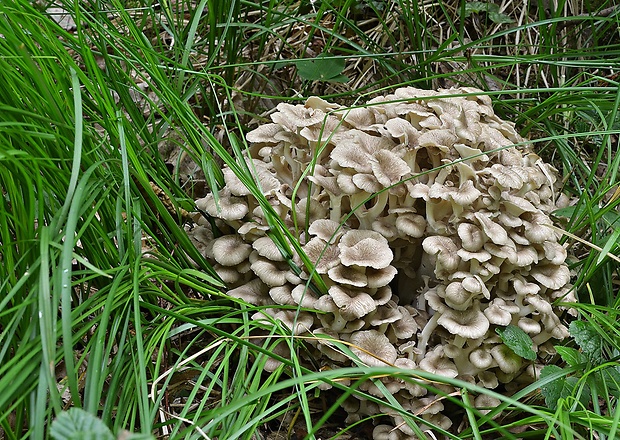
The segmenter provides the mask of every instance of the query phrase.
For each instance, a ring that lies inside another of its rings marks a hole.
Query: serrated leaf
[[[567,364],[571,367],[578,367],[582,365],[587,362],[587,358],[580,352],[574,348],[562,346],[554,346],[557,352]]]
[[[581,349],[588,360],[597,366],[602,362],[603,356],[603,341],[602,337],[590,323],[586,321],[573,321],[569,327],[569,332]]]
[[[114,436],[109,428],[99,419],[93,415],[79,408],[72,408],[67,411],[60,413],[56,419],[52,423],[50,430],[51,437],[57,440],[114,440]]]
[[[512,23],[514,20],[507,15],[503,13],[499,12],[499,6],[493,3],[489,3],[477,1],[467,2],[464,9],[465,11],[465,17],[469,16],[473,13],[479,13],[483,12],[487,13],[489,19],[497,24]]]
[[[322,56],[311,60],[302,60],[295,62],[300,77],[306,80],[315,81],[321,81],[344,82],[348,80],[347,76],[341,74],[345,67],[345,60],[341,58],[330,58]]]
[[[537,355],[533,348],[533,342],[529,335],[520,328],[513,325],[509,325],[505,328],[497,328],[496,331],[506,346],[508,346],[514,353],[523,358],[529,360],[536,360]]]
[[[466,2],[464,8],[466,17],[470,16],[473,13],[487,12],[491,10],[499,11],[499,7],[497,5],[484,2],[476,1]]]
[[[488,15],[489,19],[493,22],[497,24],[500,24],[513,23],[514,21],[511,17],[503,13],[497,12],[489,12]]]
[[[570,395],[572,388],[567,384],[566,377],[561,377],[541,386],[541,392],[545,400],[547,407],[554,411],[557,407],[558,399],[564,398]],[[543,379],[548,376],[562,371],[562,368],[554,365],[545,366],[541,371],[540,378]]]

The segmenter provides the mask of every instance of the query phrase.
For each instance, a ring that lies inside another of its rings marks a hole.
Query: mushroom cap
[[[339,264],[327,271],[328,278],[336,283],[344,284],[356,287],[366,287],[368,282],[364,268],[356,267],[347,267]]]
[[[512,280],[514,290],[518,294],[523,296],[537,294],[540,290],[540,286],[534,283],[531,283],[520,277],[514,277]]]
[[[504,189],[520,189],[529,177],[523,167],[514,166],[508,167],[501,164],[495,164],[485,171],[492,175],[499,186]]]
[[[451,193],[450,196],[454,202],[461,206],[467,206],[472,204],[479,199],[482,194],[481,191],[476,188],[471,180],[467,180],[459,186],[458,190]]]
[[[532,270],[531,274],[534,279],[547,288],[556,290],[565,286],[570,280],[570,272],[567,266],[563,265],[557,265],[549,264],[547,265],[538,265]]]
[[[381,287],[372,295],[374,301],[377,306],[387,304],[393,297],[391,289],[389,285]]]
[[[483,386],[488,389],[495,389],[499,385],[499,381],[496,374],[491,371],[487,370],[486,371],[482,371],[478,373],[479,384]]]
[[[363,317],[376,309],[375,303],[372,297],[366,293],[352,288],[347,288],[346,290],[344,286],[335,285],[329,288],[328,292],[331,297],[340,310],[341,315],[347,320],[350,321]]]
[[[282,286],[273,287],[269,289],[269,295],[276,304],[283,305],[297,305],[297,303],[292,296],[292,285],[286,284]]]
[[[312,235],[316,236],[326,242],[330,242],[336,240],[341,237],[344,232],[341,226],[338,222],[328,219],[317,219],[309,225],[308,232]]]
[[[487,332],[489,328],[489,321],[481,311],[477,305],[464,311],[460,311],[449,309],[442,313],[437,322],[452,334],[460,336],[467,339],[477,339],[483,337]]]
[[[241,198],[232,196],[229,189],[222,189],[219,193],[219,199],[217,204],[212,193],[209,194],[203,198],[195,201],[196,206],[214,217],[230,221],[243,219],[248,214],[249,210],[245,201]]]
[[[387,239],[377,232],[375,231],[360,229],[356,230],[350,230],[346,231],[344,235],[340,239],[338,245],[346,247],[351,247],[363,240],[369,238],[371,238],[379,242],[388,243]]]
[[[284,129],[279,124],[273,123],[267,123],[269,124],[264,124],[249,132],[246,136],[247,141],[251,143],[260,144],[276,144],[275,135]]]
[[[395,224],[397,230],[403,234],[408,237],[417,238],[423,237],[425,232],[427,223],[425,218],[423,216],[410,212],[404,213],[399,213],[396,219]]]
[[[298,335],[310,332],[314,320],[311,314],[304,312],[299,312],[295,310],[279,310],[274,314],[273,318],[286,326],[290,331],[291,329],[293,335]]]
[[[315,96],[310,96],[306,101],[304,105],[305,107],[320,110],[326,113],[341,108],[341,106],[337,104],[329,102],[319,97]]]
[[[380,239],[373,237],[364,238],[351,246],[342,245],[344,237],[339,244],[340,252],[340,259],[343,265],[348,266],[357,265],[355,266],[370,267],[377,269],[382,269],[388,267],[392,261],[394,257],[393,253],[389,246],[384,240],[384,238]]]
[[[454,378],[458,375],[458,369],[452,361],[444,356],[443,350],[442,346],[437,346],[434,350],[426,354],[426,356],[420,361],[419,366],[422,370],[447,377]]]
[[[364,363],[369,366],[378,366],[393,365],[397,358],[397,350],[385,335],[375,330],[366,330],[364,331],[358,331],[353,333],[350,338],[351,350]]]
[[[248,303],[256,305],[268,305],[272,303],[268,294],[268,286],[263,283],[260,279],[254,279],[234,289],[229,290],[227,294],[232,297],[244,300]]]
[[[483,246],[487,239],[478,226],[470,223],[463,222],[458,225],[457,230],[458,235],[461,239],[463,249],[472,252],[476,252],[482,249]]]
[[[277,123],[300,128],[313,125],[322,122],[325,117],[325,113],[321,110],[301,105],[293,105],[286,103],[279,103],[276,108],[280,112],[271,114],[272,120]]]
[[[499,344],[492,348],[490,352],[493,358],[497,363],[501,371],[507,374],[513,374],[518,372],[521,368],[522,362],[522,358],[511,350],[509,347],[504,344]]]
[[[474,295],[465,289],[462,282],[456,281],[452,282],[445,287],[445,291],[443,292],[446,305],[455,310],[463,311],[467,309],[471,305],[474,298]]]
[[[460,260],[457,254],[458,249],[454,241],[450,237],[438,236],[431,236],[424,239],[422,243],[424,251],[428,254],[436,256],[438,267],[446,271],[453,271],[457,269]]]
[[[324,239],[318,237],[314,237],[304,245],[303,249],[310,261],[314,263],[317,273],[322,274],[328,273],[329,270],[339,265],[340,261],[339,257],[340,251],[338,247],[332,244],[328,245]]]
[[[219,264],[214,264],[213,268],[222,281],[228,286],[233,285],[239,282],[242,278],[242,274],[234,267],[223,266]]]
[[[278,261],[276,262],[286,261],[279,249],[270,237],[266,236],[259,238],[252,243],[252,248],[257,251],[259,255],[268,259],[271,261]]]
[[[398,271],[395,267],[391,265],[381,269],[373,269],[372,267],[366,268],[365,273],[367,280],[367,288],[374,289],[386,286],[391,282],[398,272]]]
[[[284,285],[287,281],[288,268],[284,269],[278,267],[277,263],[261,258],[260,258],[252,262],[251,269],[268,287],[275,287]]]
[[[294,300],[295,304],[305,308],[311,309],[315,307],[316,302],[318,298],[307,288],[305,284],[299,284],[293,288],[291,292],[291,296]]]
[[[493,396],[486,394],[481,394],[474,399],[474,406],[479,409],[480,409],[482,414],[486,414],[496,407],[501,404],[501,400]]]
[[[390,325],[390,332],[400,340],[406,340],[411,338],[416,332],[420,328],[414,318],[411,314],[406,308],[402,306],[398,306],[397,310],[400,312],[401,318]]]
[[[399,430],[391,425],[382,424],[377,426],[373,429],[372,436],[373,440],[401,440],[401,435]]]
[[[383,324],[387,324],[396,322],[402,318],[400,311],[396,307],[392,306],[393,307],[381,307],[375,310],[373,313],[369,314],[367,319],[371,326],[379,327]]]
[[[541,333],[542,328],[541,324],[537,321],[531,318],[525,317],[521,317],[517,323],[518,327],[522,329],[525,332],[531,335],[537,335]]]
[[[509,238],[507,233],[503,226],[491,220],[490,213],[475,212],[474,216],[478,221],[484,233],[491,241],[497,245],[514,245]]]
[[[558,243],[554,241],[547,241],[542,244],[544,252],[544,258],[549,261],[550,264],[555,265],[562,265],[565,261],[567,256],[567,252],[565,247]]]
[[[241,237],[237,234],[225,235],[218,238],[213,241],[212,251],[214,259],[223,266],[234,266],[240,264],[248,258],[252,250],[251,245],[245,243]]]
[[[374,175],[379,183],[384,187],[388,187],[397,183],[406,175],[412,171],[404,160],[390,150],[380,150],[371,157],[371,167]]]
[[[520,309],[518,306],[510,306],[506,301],[501,298],[495,298],[484,311],[484,315],[486,316],[490,323],[496,325],[505,326],[509,325],[512,321],[513,314],[519,313]]]
[[[354,142],[342,142],[331,151],[330,156],[341,168],[350,168],[356,171],[356,173],[362,173],[369,174],[373,171],[370,162],[371,155],[362,149]]]
[[[477,368],[481,370],[485,370],[491,367],[493,362],[493,358],[490,353],[488,349],[481,347],[471,351],[469,355],[469,361]]]

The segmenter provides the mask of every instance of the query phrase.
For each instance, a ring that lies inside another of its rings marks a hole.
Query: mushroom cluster
[[[210,224],[195,226],[193,239],[231,289],[227,294],[267,308],[254,319],[276,319],[297,335],[315,335],[313,360],[331,368],[359,364],[420,369],[453,378],[460,378],[490,389],[532,382],[553,340],[568,336],[554,301],[573,301],[565,250],[548,214],[569,201],[558,193],[557,171],[534,154],[512,126],[495,115],[489,97],[472,88],[429,91],[405,87],[355,108],[345,108],[313,96],[303,105],[279,104],[268,122],[248,134],[247,164],[266,199],[302,247],[304,255],[286,256],[268,235],[270,226],[258,201],[229,168],[224,168],[225,187],[195,203],[213,218]],[[384,385],[403,406],[433,424],[449,427],[451,423],[438,402],[421,385],[385,377]],[[504,344],[495,329],[514,324],[532,337],[534,349],[542,355],[535,362],[525,361]],[[413,433],[397,414],[391,414],[396,429],[378,424],[374,438],[413,438]],[[352,419],[389,411],[371,402],[352,399],[345,407]],[[349,343],[355,359],[336,349],[330,339]],[[370,381],[361,388],[372,395],[383,395],[376,383]],[[324,288],[312,288],[312,278],[319,276]],[[298,306],[298,311],[281,309],[281,305]]]

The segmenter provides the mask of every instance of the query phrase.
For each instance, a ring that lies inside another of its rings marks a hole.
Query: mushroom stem
[[[329,205],[330,212],[330,220],[340,223],[341,219],[341,210],[342,194],[338,195],[334,195],[331,193],[329,193],[330,201],[330,207]]]
[[[388,201],[389,195],[388,191],[383,191],[374,195],[375,200],[374,204],[370,209],[366,209],[363,202],[368,198],[367,192],[358,193],[350,196],[351,205],[351,209],[355,209],[354,213],[360,222],[360,228],[368,230],[372,229],[372,223],[383,211]]]
[[[334,320],[331,324],[330,326],[330,330],[335,332],[339,332],[343,330],[347,323],[347,320],[344,319],[341,314],[340,311],[335,311],[334,314]]]
[[[420,362],[425,357],[427,348],[428,342],[432,334],[437,326],[437,322],[441,314],[437,312],[432,315],[432,316],[425,326],[418,339],[418,343],[417,345],[419,352],[417,356],[416,362]]]

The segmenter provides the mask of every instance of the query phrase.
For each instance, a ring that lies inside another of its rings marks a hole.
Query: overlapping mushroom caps
[[[322,294],[307,287],[310,270],[298,255],[288,262],[267,235],[268,226],[259,204],[229,169],[224,169],[226,186],[219,191],[219,206],[211,195],[196,204],[208,212],[225,235],[215,238],[205,231],[194,237],[223,279],[231,284],[230,295],[258,305],[274,305],[264,311],[297,334],[328,335],[315,343],[315,359],[330,367],[345,366],[358,362],[368,365],[394,365],[463,379],[491,389],[513,381],[527,383],[535,366],[514,354],[496,334],[495,329],[512,323],[531,335],[536,349],[568,335],[553,300],[572,301],[565,250],[548,214],[568,199],[558,194],[557,172],[527,148],[512,126],[495,115],[489,98],[470,88],[430,91],[402,87],[390,95],[373,99],[361,108],[346,109],[313,96],[303,105],[280,104],[271,121],[248,134],[250,161],[263,194],[303,245],[303,250],[328,289]],[[385,385],[406,408],[435,408],[422,413],[422,417],[445,426],[451,421],[435,405],[419,405],[420,398],[433,399],[420,384],[384,379]],[[410,438],[413,432],[394,415],[395,432],[377,427],[376,438]],[[346,405],[353,418],[381,410],[364,402]],[[329,338],[350,342],[357,358],[353,360],[336,350]],[[296,305],[304,310],[296,320],[276,305]],[[370,381],[363,389],[374,395],[382,392]],[[292,262],[304,270],[293,273]]]

